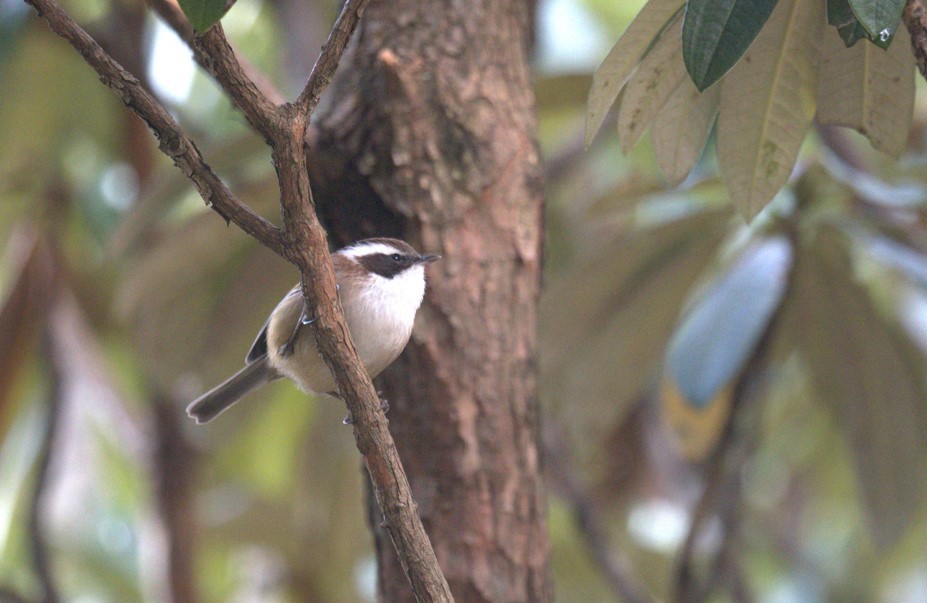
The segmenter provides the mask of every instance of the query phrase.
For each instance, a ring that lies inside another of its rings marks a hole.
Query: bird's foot
[[[286,343],[278,348],[278,353],[284,358],[288,358],[292,356],[295,351],[296,342],[300,329],[305,325],[310,325],[316,321],[318,317],[310,317],[307,308],[304,307],[299,319],[296,324],[291,335]]]
[[[388,412],[390,407],[389,403],[387,399],[380,397],[380,407],[384,414]],[[353,417],[350,412],[343,420],[343,425],[349,425],[353,424]],[[380,392],[377,393],[380,395]]]

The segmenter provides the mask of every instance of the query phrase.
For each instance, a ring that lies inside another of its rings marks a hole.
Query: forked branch
[[[369,472],[388,529],[413,590],[419,601],[451,601],[452,597],[420,518],[372,382],[355,350],[338,298],[325,234],[316,215],[306,167],[306,152],[303,139],[316,103],[332,77],[367,0],[348,0],[297,103],[279,105],[272,101],[254,84],[235,56],[220,27],[213,28],[192,41],[200,59],[252,125],[270,145],[280,188],[283,229],[277,228],[236,199],[200,155],[196,147],[169,114],[141,85],[51,0],[27,0],[48,23],[52,30],[70,43],[97,72],[103,82],[115,92],[129,108],[147,122],[159,140],[159,146],[194,184],[206,203],[225,218],[298,267],[305,301],[318,319],[312,326],[321,352],[354,419],[354,436]]]

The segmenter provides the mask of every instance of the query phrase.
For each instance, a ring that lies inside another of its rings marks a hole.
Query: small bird
[[[425,288],[424,265],[439,259],[439,255],[421,255],[404,241],[388,238],[372,238],[359,241],[332,254],[338,292],[348,327],[360,358],[373,379],[397,358],[409,341],[416,313],[423,299]],[[192,402],[187,408],[187,414],[201,424],[210,421],[255,389],[282,377],[289,377],[302,390],[308,393],[335,395],[336,383],[318,350],[309,325],[314,321],[304,304],[300,286],[296,284],[278,304],[265,322],[245,359],[246,366],[227,380]]]

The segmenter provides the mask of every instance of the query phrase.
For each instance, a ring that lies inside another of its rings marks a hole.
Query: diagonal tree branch
[[[307,117],[311,115],[318,103],[322,93],[331,81],[333,75],[336,70],[341,57],[359,22],[368,0],[347,0],[331,32],[322,49],[321,55],[312,70],[305,86],[296,102],[300,109]]]
[[[146,121],[159,139],[159,148],[173,159],[212,208],[298,267],[305,302],[317,318],[312,327],[319,348],[354,419],[354,436],[369,472],[386,525],[415,596],[421,601],[453,601],[451,593],[417,512],[417,507],[373,385],[354,347],[336,291],[333,266],[328,252],[327,238],[316,214],[306,164],[305,135],[315,103],[310,99],[321,95],[335,70],[365,2],[349,0],[309,80],[304,102],[273,107],[248,81],[228,44],[222,42],[221,31],[206,35],[202,50],[218,56],[210,56],[215,75],[227,92],[269,143],[279,182],[284,228],[279,230],[238,201],[213,172],[162,106],[124,69],[51,0],[27,0],[49,24],[53,31],[70,42],[125,104]]]

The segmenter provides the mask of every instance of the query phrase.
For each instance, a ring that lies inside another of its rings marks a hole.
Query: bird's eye
[[[401,257],[400,254],[393,254],[389,257],[394,261],[397,262],[401,261]]]

